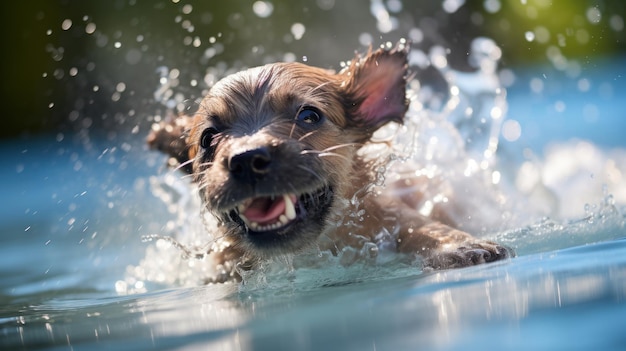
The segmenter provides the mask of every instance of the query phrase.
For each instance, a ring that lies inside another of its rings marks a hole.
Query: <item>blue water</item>
[[[508,117],[519,120],[524,131],[520,139],[522,143],[536,151],[540,151],[549,143],[558,140],[566,140],[573,137],[592,141],[596,144],[606,148],[623,147],[625,142],[626,121],[622,100],[626,86],[626,69],[620,64],[626,57],[595,57],[585,62],[582,69],[583,73],[578,78],[572,78],[547,66],[534,67],[516,71],[526,79],[517,80],[509,90],[508,101],[510,105]],[[543,90],[539,93],[530,92],[529,87],[532,77],[543,82]],[[589,86],[581,90],[580,85]],[[560,103],[563,108],[558,108]]]
[[[127,267],[137,267],[151,243],[141,242],[141,235],[163,232],[167,222],[176,219],[176,212],[154,195],[149,178],[165,172],[162,156],[148,151],[143,144],[143,134],[122,135],[112,140],[98,135],[59,134],[6,141],[0,147],[3,163],[0,181],[4,201],[0,208],[0,349],[95,350],[209,349],[310,350],[382,350],[417,349],[468,350],[492,348],[514,350],[620,350],[626,348],[626,239],[624,203],[613,204],[601,190],[586,202],[601,204],[572,219],[533,219],[532,224],[496,234],[498,239],[517,248],[518,257],[504,262],[456,270],[423,273],[413,266],[397,266],[303,269],[273,278],[270,285],[242,286],[235,284],[186,287],[168,283],[148,288],[146,292],[123,296],[116,293],[116,283],[128,276]],[[598,108],[590,120],[582,115],[581,95],[566,88],[554,92],[530,93],[523,80],[509,90],[509,117],[519,120],[525,133],[521,139],[502,146],[509,152],[530,147],[538,154],[552,141],[566,141],[573,137],[591,140],[606,155],[613,148],[625,148],[623,107],[624,69],[617,59],[610,70],[599,70],[594,80],[613,80],[613,95],[583,95]],[[555,101],[563,101],[567,111],[551,115]],[[583,195],[582,189],[572,188],[568,192]]]
[[[477,349],[489,345],[512,350],[542,349],[546,350],[619,349],[626,343],[622,322],[626,311],[626,240],[616,240],[568,249],[524,256],[504,263],[436,273],[408,275],[401,278],[346,283],[340,286],[318,287],[303,291],[286,284],[282,289],[252,293],[236,293],[233,286],[212,286],[166,290],[129,297],[48,297],[42,300],[30,298],[28,302],[13,302],[8,306],[16,316],[2,318],[2,345],[9,347],[27,346],[31,348],[47,346],[51,349],[118,349],[122,350],[178,348],[193,349],[287,349],[310,350],[329,349],[358,350],[437,349]]]

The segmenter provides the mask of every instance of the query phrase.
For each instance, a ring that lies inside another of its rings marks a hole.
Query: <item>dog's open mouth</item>
[[[281,228],[287,226],[297,218],[296,209],[296,205],[298,201],[297,196],[293,194],[286,194],[281,196],[259,197],[247,200],[237,206],[238,215],[249,229],[256,232],[264,232]]]
[[[310,221],[317,223],[321,222],[327,213],[333,198],[333,190],[329,187],[325,186],[313,192],[297,195],[292,193],[279,195],[255,197],[247,199],[238,204],[228,215],[232,220],[244,226],[249,236],[255,241],[268,239],[273,242],[272,237],[279,236],[284,238],[290,231],[292,227]]]

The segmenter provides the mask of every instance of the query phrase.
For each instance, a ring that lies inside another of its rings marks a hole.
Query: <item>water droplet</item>
[[[542,80],[538,78],[534,78],[530,80],[530,88],[533,93],[537,93],[538,94],[542,92],[544,88],[544,84]]]
[[[529,42],[531,42],[535,40],[535,35],[532,31],[529,31],[525,32],[525,39]]]
[[[316,3],[319,8],[326,11],[331,10],[334,8],[335,4],[335,0],[316,0]]]
[[[493,14],[493,13],[497,13],[501,8],[501,4],[499,0],[485,0],[484,3],[484,7],[486,11]]]
[[[301,23],[294,23],[291,27],[291,32],[294,37],[295,40],[300,40],[303,36],[304,35],[306,30],[305,26]]]
[[[623,18],[619,15],[615,14],[610,17],[609,22],[610,26],[613,30],[617,32],[621,32],[624,28],[624,22]]]
[[[359,36],[359,43],[364,46],[367,46],[372,44],[373,42],[373,38],[371,34],[369,33],[361,33]]]
[[[265,1],[258,1],[254,2],[252,7],[254,12],[258,17],[262,18],[266,18],[270,16],[273,12],[274,7],[272,3]]]
[[[578,80],[577,86],[579,91],[584,92],[590,91],[591,85],[590,81],[586,78],[581,78],[583,79]]]
[[[121,92],[125,91],[126,87],[125,83],[121,82],[116,85],[116,91]]]
[[[500,183],[501,177],[501,173],[499,171],[495,171],[493,172],[492,173],[492,184],[494,184],[496,185]]]
[[[613,206],[615,203],[614,195],[610,194],[606,196],[606,204],[609,206]]]
[[[72,20],[68,19],[66,19],[62,22],[61,27],[64,30],[69,30],[71,28],[72,24]]]
[[[444,0],[442,4],[443,9],[448,13],[455,13],[465,2],[465,0]]]
[[[88,23],[85,27],[85,32],[88,34],[92,34],[94,33],[96,29],[96,25],[93,23]]]
[[[590,7],[586,12],[586,16],[589,22],[593,24],[597,24],[600,22],[602,15],[598,7]]]
[[[540,43],[544,44],[549,42],[550,38],[550,32],[546,27],[542,26],[536,26],[533,32],[536,40]]]

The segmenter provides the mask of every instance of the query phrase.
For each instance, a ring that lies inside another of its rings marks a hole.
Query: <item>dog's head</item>
[[[193,118],[181,117],[153,133],[149,140],[151,145],[168,153],[182,163],[188,160],[193,166],[187,168],[193,175],[207,208],[219,218],[227,236],[245,252],[260,256],[297,251],[310,245],[328,228],[328,219],[339,199],[352,196],[350,192],[363,186],[364,177],[368,172],[358,160],[357,151],[379,127],[391,121],[401,122],[407,108],[405,93],[407,69],[407,47],[400,45],[393,49],[370,52],[364,57],[358,56],[339,74],[298,63],[276,63],[246,70],[226,77],[213,86]]]

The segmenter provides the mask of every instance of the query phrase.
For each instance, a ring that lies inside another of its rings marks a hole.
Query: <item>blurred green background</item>
[[[478,36],[493,38],[503,50],[502,66],[511,68],[546,62],[558,67],[565,60],[577,59],[588,63],[593,56],[622,55],[626,48],[624,26],[625,2],[620,0],[607,1],[489,0],[472,1],[346,0],[196,1],[172,0],[152,1],[130,0],[95,1],[69,0],[32,1],[4,1],[0,3],[3,48],[1,56],[2,92],[4,114],[0,138],[10,138],[50,131],[90,129],[103,132],[144,128],[151,116],[167,109],[154,98],[163,68],[178,69],[175,92],[191,100],[199,98],[206,87],[211,67],[221,67],[221,72],[288,58],[328,68],[339,68],[339,61],[351,58],[356,50],[363,51],[371,41],[374,45],[404,37],[413,38],[416,47],[426,51],[433,45],[440,45],[450,49],[450,64],[457,69],[468,69],[466,62],[470,40]],[[385,23],[384,13],[393,18]]]

